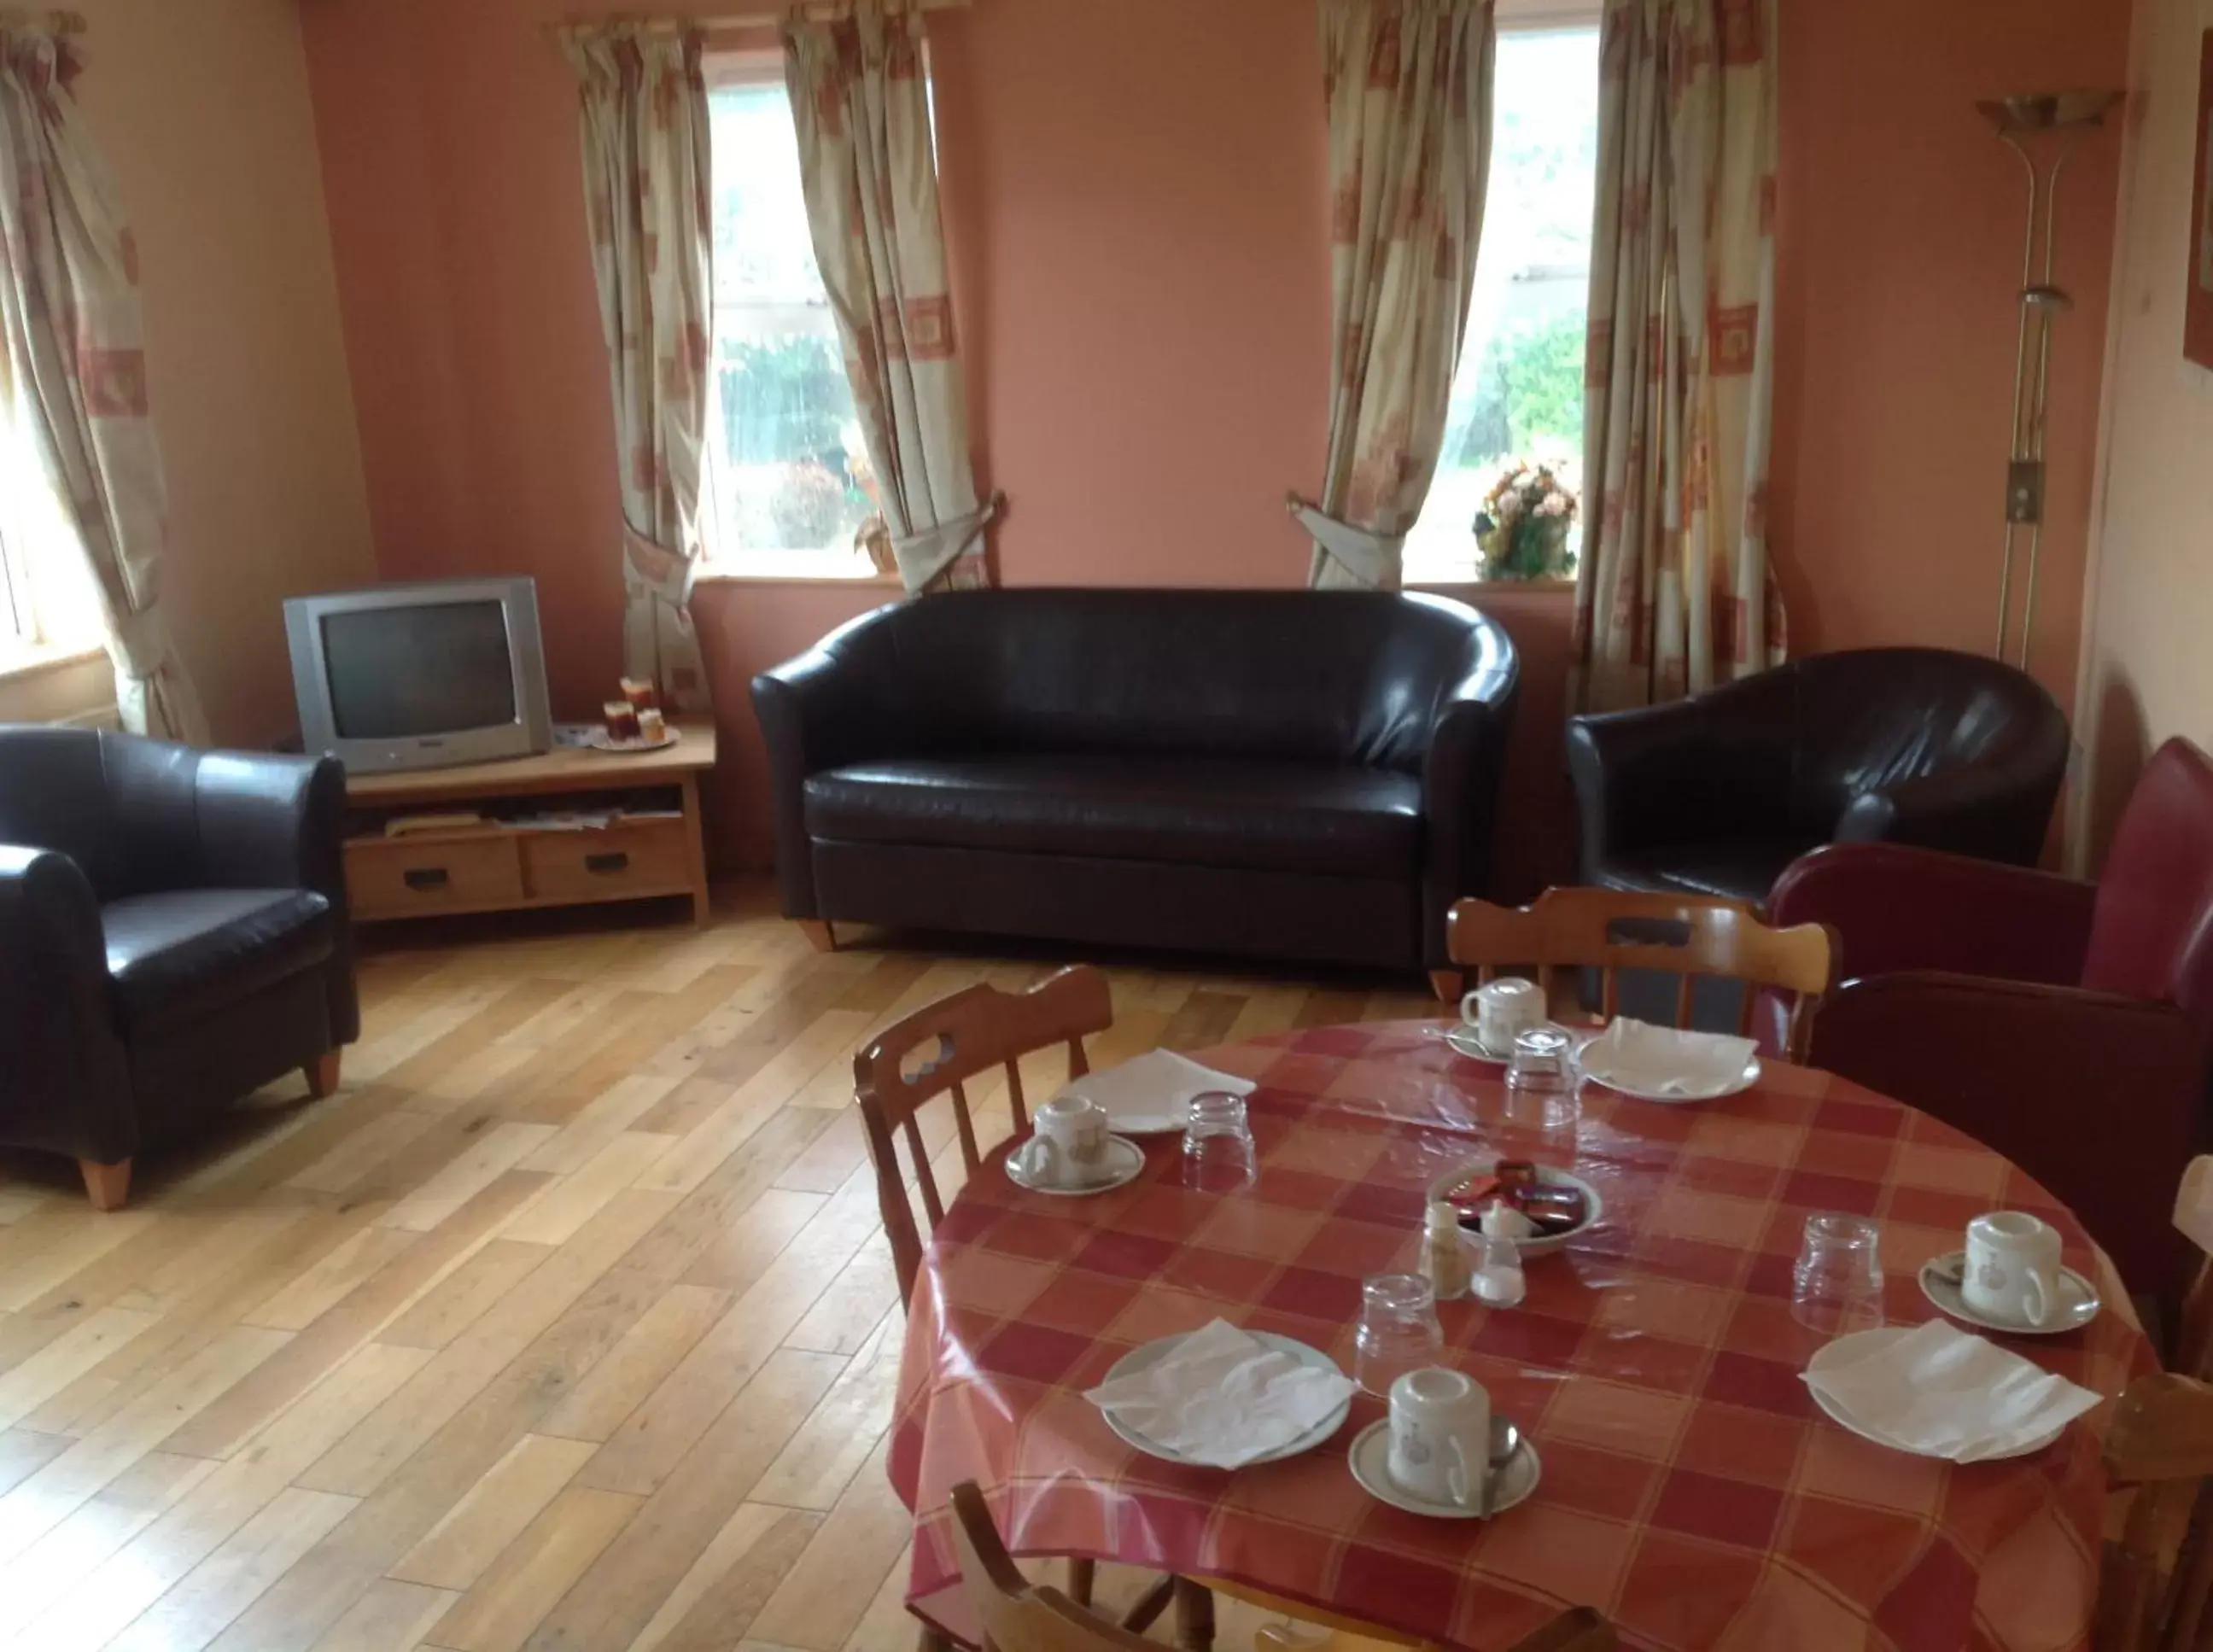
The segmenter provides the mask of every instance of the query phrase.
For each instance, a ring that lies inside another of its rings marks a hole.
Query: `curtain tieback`
[[[1406,535],[1381,535],[1333,517],[1295,494],[1286,496],[1286,509],[1312,536],[1323,551],[1340,563],[1365,586],[1383,589],[1396,583],[1395,576]]]
[[[161,607],[156,602],[133,613],[116,613],[111,616],[111,655],[119,671],[135,680],[146,680],[155,675],[173,658],[173,644]]]
[[[960,558],[979,539],[1004,502],[1005,493],[997,491],[978,509],[904,537],[893,537],[892,543],[903,583],[909,591],[921,591]]]
[[[657,599],[680,607],[689,602],[696,571],[696,562],[641,533],[625,521],[624,532],[625,553],[628,569]]]

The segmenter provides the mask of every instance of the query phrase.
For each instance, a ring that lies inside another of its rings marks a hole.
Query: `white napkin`
[[[1350,1399],[1356,1386],[1338,1370],[1304,1365],[1219,1318],[1187,1337],[1168,1355],[1141,1372],[1101,1384],[1085,1397],[1145,1439],[1202,1464],[1231,1469],[1281,1449],[1332,1415]]]
[[[2045,1371],[2022,1357],[1942,1320],[1931,1320],[1850,1364],[1805,1371],[1804,1381],[1856,1425],[1899,1449],[1965,1463],[2017,1451],[2096,1406],[2101,1396]]]
[[[1737,1082],[1757,1051],[1756,1041],[1746,1038],[1659,1027],[1631,1018],[1617,1017],[1582,1053],[1584,1069],[1606,1083],[1619,1081],[1644,1091],[1689,1096],[1713,1094]]]
[[[1256,1088],[1253,1082],[1215,1070],[1175,1052],[1157,1049],[1127,1062],[1072,1080],[1056,1094],[1083,1096],[1099,1104],[1108,1114],[1110,1130],[1145,1131],[1182,1129],[1191,1098],[1208,1091],[1225,1091],[1242,1097]]]

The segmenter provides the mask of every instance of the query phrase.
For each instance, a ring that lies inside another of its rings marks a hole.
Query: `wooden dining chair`
[[[1779,1048],[1787,1058],[1802,1058],[1819,1003],[1835,988],[1839,948],[1827,926],[1810,924],[1777,930],[1762,923],[1748,906],[1729,899],[1555,887],[1527,907],[1509,908],[1468,898],[1453,905],[1447,917],[1448,951],[1454,965],[1475,971],[1478,984],[1527,968],[1552,1002],[1562,972],[1598,971],[1603,1015],[1609,1020],[1619,1013],[1620,972],[1653,970],[1678,977],[1673,1024],[1688,1026],[1695,981],[1703,976],[1745,983],[1738,1031],[1752,1037],[1761,987],[1784,996],[1784,1029]]]
[[[1049,1586],[1033,1585],[1024,1576],[1003,1546],[981,1490],[973,1482],[964,1482],[953,1489],[954,1533],[965,1590],[990,1652],[1161,1652],[1160,1647],[1130,1626],[1131,1619],[1116,1625],[1078,1606]],[[1613,1630],[1597,1612],[1584,1606],[1570,1611],[1516,1643],[1511,1652],[1613,1652],[1617,1643]],[[1211,1639],[1211,1618],[1197,1626],[1185,1621],[1180,1595],[1177,1644],[1186,1652],[1206,1652]]]
[[[2192,1652],[2213,1625],[2213,1386],[2171,1372],[2140,1378],[2121,1395],[2107,1432],[2103,1454],[2109,1484],[2131,1492],[2121,1535],[2106,1546],[2099,1586],[2096,1652]]]
[[[855,1057],[856,1093],[878,1185],[881,1218],[894,1262],[902,1304],[911,1298],[923,1246],[895,1149],[895,1136],[904,1134],[913,1161],[916,1186],[931,1228],[942,1219],[943,1205],[917,1115],[926,1103],[949,1094],[964,1163],[972,1175],[982,1161],[966,1084],[994,1067],[1004,1066],[1014,1130],[1020,1134],[1028,1121],[1019,1061],[1027,1055],[1064,1043],[1070,1079],[1089,1071],[1082,1039],[1112,1027],[1112,997],[1106,978],[1094,967],[1066,967],[1025,991],[1012,994],[979,984],[927,1006],[886,1030]]]
[[[2184,1297],[2167,1344],[2167,1369],[2200,1380],[2213,1379],[2213,1155],[2199,1155],[2186,1166],[2181,1178],[2173,1213],[2173,1227],[2200,1252],[2194,1277]]]

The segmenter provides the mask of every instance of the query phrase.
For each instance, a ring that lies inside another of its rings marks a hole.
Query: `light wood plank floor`
[[[858,948],[818,956],[754,885],[722,889],[709,926],[615,928],[606,919],[376,942],[362,965],[367,1026],[337,1095],[309,1104],[298,1085],[271,1087],[203,1142],[141,1164],[130,1209],[102,1216],[84,1202],[73,1165],[22,1155],[0,1158],[0,1645],[27,1649],[534,1652],[783,1646],[817,1652],[909,1652],[912,1626],[899,1606],[908,1525],[882,1469],[903,1325],[850,1086],[850,1056],[878,1027],[973,980],[1026,985],[1049,961]],[[1094,1061],[1289,1027],[1436,1011],[1421,990],[1114,967],[1118,1021]],[[1225,1612],[1222,1646],[1248,1645],[1253,1625]],[[946,1121],[941,1177],[958,1180]]]

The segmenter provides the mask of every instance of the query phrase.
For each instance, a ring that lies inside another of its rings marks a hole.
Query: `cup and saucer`
[[[1977,1216],[1967,1226],[1966,1248],[1932,1258],[1920,1269],[1919,1283],[1925,1296],[1945,1314],[1984,1329],[2015,1335],[2057,1335],[2076,1331],[2093,1321],[2102,1308],[2100,1295],[2090,1280],[2061,1263],[2061,1235],[2047,1223],[2026,1211],[1995,1211]]]
[[[1409,1513],[1445,1519],[1483,1519],[1504,1512],[1527,1500],[1538,1486],[1541,1468],[1534,1447],[1513,1423],[1493,1414],[1486,1390],[1460,1371],[1436,1366],[1407,1373],[1395,1380],[1389,1392],[1389,1413],[1356,1436],[1349,1450],[1349,1465],[1357,1483],[1376,1499]]]
[[[1097,1102],[1082,1095],[1063,1094],[1046,1102],[1036,1109],[1033,1137],[1008,1154],[1003,1161],[1008,1179],[1027,1192],[1061,1197],[1087,1197],[1126,1186],[1142,1173],[1145,1165],[1143,1151],[1136,1143],[1110,1132],[1107,1113]]]
[[[1545,995],[1537,983],[1521,978],[1502,977],[1466,993],[1460,1001],[1460,1025],[1436,1033],[1458,1054],[1472,1059],[1496,1063],[1510,1063],[1518,1034],[1533,1028],[1551,1026]]]

